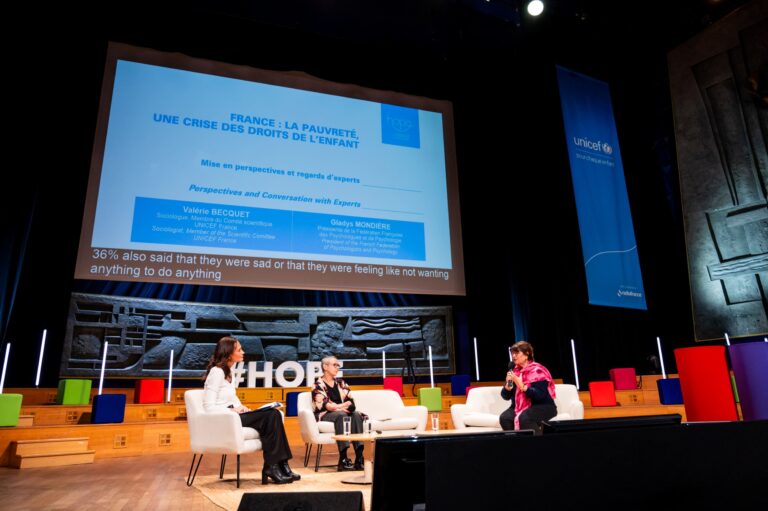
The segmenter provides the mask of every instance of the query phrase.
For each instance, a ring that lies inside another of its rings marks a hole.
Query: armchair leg
[[[311,455],[312,448],[312,444],[310,443],[306,443],[305,446],[304,465],[305,469],[308,465],[309,460]]]
[[[237,487],[239,490],[240,484],[240,456],[238,453],[237,458]]]
[[[316,460],[315,467],[315,471],[316,473],[319,469],[320,458],[322,453],[322,449],[323,445],[319,443],[317,450]]]
[[[225,468],[227,455],[225,454],[223,455],[222,456],[220,470],[220,479],[223,479],[223,476]]]
[[[195,466],[195,461],[197,457],[197,453],[193,454],[193,458],[188,475],[187,481],[186,482],[187,486],[191,486],[193,483],[201,461],[203,457],[203,453],[199,455],[199,459],[197,461],[197,466]],[[192,471],[194,466],[194,472]]]

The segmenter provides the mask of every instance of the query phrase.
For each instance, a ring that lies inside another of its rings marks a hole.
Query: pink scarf
[[[513,369],[513,373],[521,378],[525,386],[529,386],[534,382],[540,381],[544,380],[548,382],[547,388],[549,393],[553,400],[555,400],[555,386],[552,378],[548,370],[542,365],[535,362],[529,362],[524,368],[516,367]],[[520,413],[531,407],[531,400],[525,393],[517,389],[515,396],[515,418],[514,422],[516,431],[520,429],[519,422]]]

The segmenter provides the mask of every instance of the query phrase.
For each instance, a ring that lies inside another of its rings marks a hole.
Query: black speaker
[[[273,493],[244,493],[237,511],[364,511],[363,502],[363,494],[359,491],[331,491],[329,492]]]

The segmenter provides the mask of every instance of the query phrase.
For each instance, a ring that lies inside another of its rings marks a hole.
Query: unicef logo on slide
[[[420,148],[419,119],[418,110],[394,105],[381,104],[381,119],[382,143],[391,145],[395,145],[414,148]]]

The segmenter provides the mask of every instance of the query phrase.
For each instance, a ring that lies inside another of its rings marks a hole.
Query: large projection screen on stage
[[[278,73],[112,43],[108,51],[75,276],[81,279],[465,295],[452,112],[449,102],[325,81],[299,73]]]

